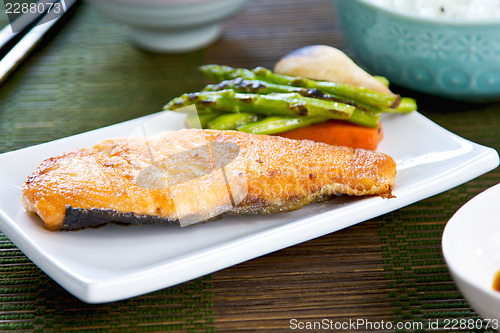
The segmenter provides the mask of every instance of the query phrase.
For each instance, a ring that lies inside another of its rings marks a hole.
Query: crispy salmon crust
[[[68,230],[94,227],[111,222],[133,224],[165,223],[196,215],[199,220],[208,220],[220,214],[244,214],[271,213],[296,210],[311,202],[324,200],[343,194],[359,196],[372,195],[391,197],[396,173],[396,164],[390,156],[378,152],[324,144],[307,140],[295,140],[274,136],[254,135],[236,131],[223,131],[190,129],[162,133],[150,138],[135,137],[104,140],[93,147],[74,150],[46,160],[28,177],[23,187],[22,199],[27,211],[37,214],[49,230]],[[211,147],[206,155],[199,147]],[[217,145],[213,143],[226,143],[232,146]]]

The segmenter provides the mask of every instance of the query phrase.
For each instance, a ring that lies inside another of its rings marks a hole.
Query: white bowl
[[[132,41],[138,46],[144,49],[155,52],[170,52],[174,53],[191,51],[205,47],[217,40],[222,33],[221,21],[240,10],[249,0],[116,0],[86,0],[92,3],[111,19],[129,27]]]
[[[467,299],[472,307],[485,319],[490,319],[496,322],[497,327],[489,327],[489,329],[497,329],[500,321],[500,292],[493,290],[493,281],[497,272],[500,271],[500,183],[473,198],[455,213],[446,226],[442,238],[443,255],[453,278],[460,290]]]

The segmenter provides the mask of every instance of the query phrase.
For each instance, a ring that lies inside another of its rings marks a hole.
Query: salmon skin
[[[161,133],[151,137],[131,137],[103,140],[91,148],[76,149],[46,160],[26,179],[22,192],[22,200],[27,211],[38,215],[48,230],[73,230],[100,226],[111,222],[125,224],[143,224],[179,222],[184,225],[210,220],[224,214],[264,214],[296,210],[312,202],[325,200],[344,194],[357,196],[378,195],[386,198],[391,197],[397,165],[389,155],[372,151],[338,146],[305,140],[295,140],[274,136],[248,134],[237,131],[225,131],[188,129]]]

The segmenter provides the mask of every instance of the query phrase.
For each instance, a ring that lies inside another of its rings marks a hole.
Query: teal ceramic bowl
[[[466,19],[426,17],[375,5],[366,0],[334,0],[337,14],[344,41],[350,53],[360,65],[366,68],[370,73],[385,76],[393,83],[417,91],[433,95],[472,102],[500,101],[500,19]]]

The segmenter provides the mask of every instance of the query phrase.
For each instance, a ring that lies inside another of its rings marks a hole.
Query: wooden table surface
[[[430,331],[429,323],[450,318],[479,318],[453,283],[442,257],[440,242],[443,228],[455,211],[468,200],[500,180],[499,168],[465,184],[396,211],[325,236],[248,261],[181,285],[111,304],[89,305],[78,300],[56,284],[34,265],[4,235],[0,240],[0,330],[39,331],[83,330],[96,331],[149,331],[236,332],[243,331],[286,332],[315,323],[326,325],[345,325],[340,331],[370,331],[393,332],[395,323],[424,323],[424,331]],[[45,41],[0,89],[0,153],[64,137],[159,111],[162,105],[182,92],[199,90],[205,84],[196,67],[202,64],[214,63],[245,67],[263,66],[271,68],[280,57],[298,48],[313,44],[327,44],[348,51],[348,41],[342,40],[332,0],[301,1],[297,0],[253,0],[243,11],[225,21],[224,33],[220,40],[203,50],[179,55],[159,55],[141,51],[130,45],[124,29],[106,19],[91,4],[82,3],[61,31]],[[394,91],[417,99],[421,113],[454,133],[478,143],[500,150],[500,103],[466,104],[420,94],[395,86]],[[345,326],[361,320],[369,324]]]

